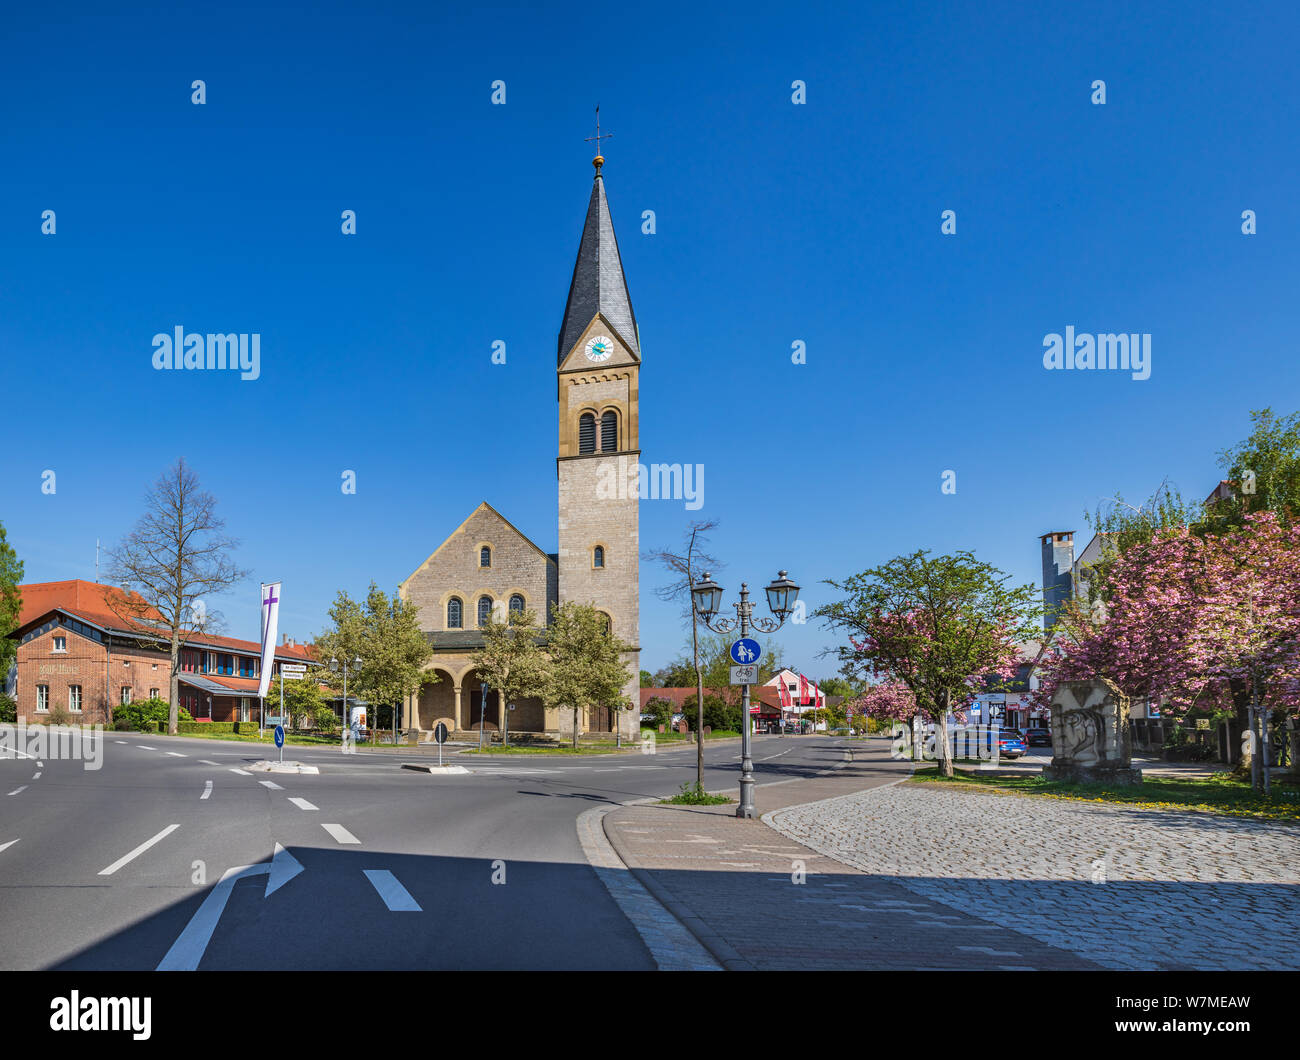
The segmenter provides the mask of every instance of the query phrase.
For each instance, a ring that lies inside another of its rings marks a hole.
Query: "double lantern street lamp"
[[[342,664],[343,680],[343,723],[344,737],[346,741],[346,734],[350,728],[350,717],[348,707],[347,684],[347,678],[349,670],[349,662],[345,659]],[[329,670],[335,673],[339,671],[340,665],[338,659],[332,657],[329,662]],[[362,660],[357,656],[351,663],[351,669],[358,670],[362,667]]]
[[[723,591],[707,571],[691,588],[692,601],[695,611],[707,627],[717,633],[728,634],[736,630],[742,638],[749,636],[751,627],[765,633],[772,633],[780,629],[794,609],[800,588],[789,579],[786,571],[782,570],[774,581],[766,587],[768,606],[776,620],[753,616],[753,604],[748,598],[747,583],[742,583],[739,602],[733,605],[737,615],[737,619],[715,618],[721,606]],[[742,684],[741,724],[742,734],[742,769],[740,783],[740,802],[735,816],[752,820],[756,815],[753,798],[754,780],[751,750],[750,684]]]

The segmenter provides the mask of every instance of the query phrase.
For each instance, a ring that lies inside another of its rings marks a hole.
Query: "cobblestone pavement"
[[[727,969],[1097,969],[1101,965],[1032,936],[1021,923],[992,925],[969,911],[958,911],[934,899],[918,896],[893,879],[872,875],[790,840],[759,820],[737,820],[734,806],[706,807],[642,804],[600,812],[610,845],[635,878]],[[844,751],[824,740],[828,763],[841,759],[817,778],[757,786],[756,801],[761,814],[817,799],[823,800],[906,777],[910,766],[889,760],[887,742],[859,745],[853,762],[843,762]],[[624,906],[663,967],[699,967],[686,949],[667,936],[657,918],[645,929],[643,910],[630,904]]]
[[[1300,967],[1300,826],[1174,810],[1151,810],[1004,794],[952,791],[903,783],[774,811],[765,820],[784,836],[865,873],[894,880],[905,892],[989,922],[1028,931],[1045,943],[1113,969],[1292,969]]]

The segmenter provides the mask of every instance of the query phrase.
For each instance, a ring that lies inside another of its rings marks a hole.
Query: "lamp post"
[[[768,605],[776,620],[753,616],[753,603],[749,601],[747,583],[742,583],[739,602],[733,605],[737,615],[736,619],[715,618],[721,606],[722,590],[712,579],[707,571],[691,588],[692,604],[704,624],[714,632],[727,634],[737,630],[741,638],[749,636],[751,627],[765,633],[772,633],[780,629],[793,610],[800,589],[783,569],[774,581],[765,588]],[[742,769],[740,783],[740,802],[735,816],[752,820],[756,815],[753,797],[754,779],[751,751],[750,686],[746,683],[742,688]]]
[[[343,729],[345,743],[350,729],[350,718],[348,708],[347,681],[349,669],[349,662],[345,659],[342,664],[343,682]],[[330,672],[338,673],[340,665],[337,658],[331,657],[329,664]],[[363,661],[357,656],[352,662],[352,669],[360,669]]]

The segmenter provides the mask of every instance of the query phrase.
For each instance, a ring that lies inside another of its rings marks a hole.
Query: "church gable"
[[[418,607],[420,627],[427,631],[477,628],[481,601],[488,600],[493,607],[508,608],[513,597],[518,597],[544,621],[558,595],[558,572],[554,561],[485,501],[398,587],[402,597]]]
[[[632,344],[604,314],[597,313],[578,335],[576,342],[560,365],[559,372],[598,370],[639,364],[639,359]],[[597,349],[588,350],[588,343],[602,339],[611,340],[612,346],[608,355],[601,359],[601,351]]]

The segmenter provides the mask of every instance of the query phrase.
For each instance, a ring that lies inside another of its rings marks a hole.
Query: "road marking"
[[[144,749],[150,751],[154,751],[157,749],[151,746],[141,745],[137,745],[140,749]]]
[[[164,753],[170,756],[181,757],[188,757],[187,755],[177,752],[169,751]]]
[[[300,809],[310,811],[315,811],[319,808],[304,799],[296,797],[289,797],[289,801]]]
[[[125,744],[128,742],[124,740],[116,740],[115,743],[120,744]]]
[[[40,778],[43,772],[39,770],[35,772],[32,778],[34,780]]]
[[[282,786],[279,785],[274,782],[267,780],[263,780],[258,783],[272,790],[283,790]]]
[[[220,764],[207,760],[196,760],[201,764],[205,764],[211,766],[217,766]]]
[[[150,848],[177,829],[180,825],[175,823],[170,825],[152,838],[139,846],[126,855],[99,872],[101,876],[112,875],[119,869]]]
[[[205,788],[200,798],[201,800],[205,800],[209,798],[213,789],[213,782],[209,780],[205,782]]]
[[[229,767],[229,771],[240,775],[247,776],[251,776],[251,773],[240,768],[233,767]]]
[[[303,866],[277,842],[270,863],[232,868],[226,871],[217,885],[209,894],[157,967],[157,971],[196,971],[235,884],[239,879],[266,873],[268,878],[263,897],[268,897],[282,886],[303,871]]]
[[[346,845],[351,844],[359,845],[360,841],[348,831],[339,824],[325,823],[321,825],[338,843]]]
[[[2,852],[19,841],[18,839],[14,839],[16,840],[9,841],[3,844],[0,844],[0,852]]]
[[[42,769],[45,767],[44,766],[43,762],[38,761],[36,765],[38,769]]]
[[[8,795],[16,795],[27,789],[28,785],[23,785],[13,791],[9,792]]]
[[[363,873],[375,889],[390,911],[422,911],[421,907],[390,871],[366,869]]]

